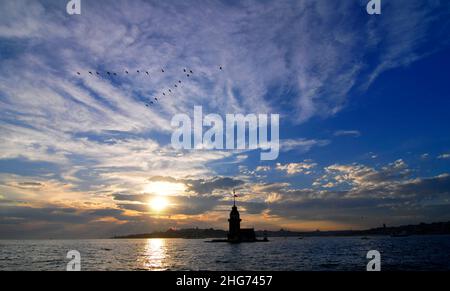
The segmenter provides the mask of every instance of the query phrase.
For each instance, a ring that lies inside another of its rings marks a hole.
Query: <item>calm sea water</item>
[[[78,250],[81,254],[81,262],[82,270],[244,270],[257,270],[340,271],[347,270],[364,271],[367,263],[366,255],[369,250],[379,250],[382,256],[382,270],[450,270],[450,236],[413,236],[396,238],[386,237],[371,237],[367,241],[357,237],[333,238],[306,238],[302,240],[295,238],[273,238],[267,243],[252,243],[235,245],[223,243],[207,243],[202,240],[164,239],[119,240],[62,240],[16,241],[0,240],[0,270],[65,270],[67,262],[66,255],[69,250]]]

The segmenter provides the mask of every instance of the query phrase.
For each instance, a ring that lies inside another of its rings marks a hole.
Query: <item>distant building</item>
[[[233,243],[248,242],[253,242],[257,241],[255,232],[253,228],[241,229],[240,226],[241,221],[239,212],[236,206],[236,203],[234,198],[234,203],[232,209],[230,213],[229,224],[228,241]]]

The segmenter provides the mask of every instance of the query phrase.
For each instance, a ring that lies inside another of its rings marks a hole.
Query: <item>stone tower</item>
[[[228,219],[229,223],[229,227],[228,238],[229,241],[236,242],[240,241],[240,223],[241,221],[239,211],[238,211],[236,206],[235,199],[234,198],[234,203],[232,209],[230,213],[230,218]]]

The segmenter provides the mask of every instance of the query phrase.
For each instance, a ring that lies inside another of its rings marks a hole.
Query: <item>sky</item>
[[[450,220],[450,2],[437,0],[408,0],[382,1],[382,15],[367,15],[366,0],[209,1],[82,0],[82,15],[67,15],[66,1],[2,0],[0,18],[0,238],[94,238],[188,227],[225,229],[235,188],[243,226],[259,229],[317,230],[354,229]],[[202,106],[205,113],[226,114],[280,114],[280,155],[276,161],[260,161],[260,150],[176,150],[171,145],[171,118],[178,113],[193,115],[194,106]],[[152,107],[145,106],[155,95],[160,99]],[[193,70],[189,79],[182,69]],[[106,75],[106,71],[117,72],[116,76]],[[182,79],[178,88],[172,86]]]

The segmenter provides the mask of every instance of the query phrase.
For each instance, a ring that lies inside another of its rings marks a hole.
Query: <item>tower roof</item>
[[[233,205],[232,210],[230,212],[230,218],[235,217],[235,218],[239,218],[240,216],[240,214],[236,205]]]

